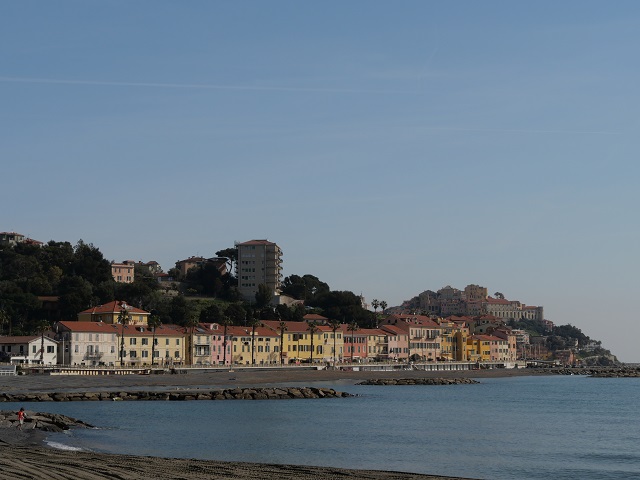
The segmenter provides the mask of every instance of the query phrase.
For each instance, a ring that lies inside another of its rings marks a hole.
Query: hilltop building
[[[283,252],[277,244],[265,240],[251,240],[246,242],[234,244],[238,250],[237,270],[238,284],[239,291],[245,300],[250,301],[255,301],[255,296],[258,291],[258,286],[262,284],[266,285],[274,296],[278,296],[281,288],[282,266],[282,258]]]
[[[135,262],[131,260],[126,260],[120,263],[111,262],[111,273],[114,281],[121,283],[133,283],[134,280]]]

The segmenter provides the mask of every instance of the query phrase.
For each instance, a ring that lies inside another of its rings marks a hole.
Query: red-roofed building
[[[172,325],[163,325],[154,329],[149,328],[145,325],[122,325],[99,322],[85,321],[81,322],[69,321],[61,321],[56,324],[57,337],[62,347],[62,353],[59,362],[65,365],[79,365],[94,366],[98,365],[119,366],[122,362],[122,366],[140,366],[151,365],[155,355],[155,365],[182,365],[185,361],[185,355],[186,335],[183,327]]]
[[[96,306],[83,311],[78,314],[78,321],[83,322],[101,322],[109,324],[120,324],[119,317],[124,310],[128,316],[128,323],[135,325],[147,325],[149,312],[143,310],[129,305],[125,302],[116,300],[105,304]]]
[[[0,356],[5,358],[11,363],[52,365],[57,363],[57,358],[58,342],[45,335],[44,338],[38,334],[37,336],[0,336]]]

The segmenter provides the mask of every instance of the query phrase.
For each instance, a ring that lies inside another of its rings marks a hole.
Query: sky
[[[640,2],[579,0],[526,2],[326,0],[322,2],[274,1],[60,0],[0,1],[0,231],[15,231],[35,239],[92,243],[110,260],[158,261],[165,271],[189,256],[215,256],[215,252],[250,239],[269,239],[284,249],[284,276],[313,274],[336,290],[347,290],[396,305],[428,289],[477,284],[529,305],[542,305],[549,321],[577,326],[626,362],[640,362],[638,308],[634,306],[639,283],[639,83]]]

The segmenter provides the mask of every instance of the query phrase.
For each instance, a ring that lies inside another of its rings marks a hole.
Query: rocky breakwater
[[[75,427],[93,428],[93,426],[82,421],[73,418],[58,414],[26,411],[26,415],[23,427],[24,430],[39,430],[49,432],[60,432]],[[18,427],[18,422],[17,413],[13,411],[0,411],[0,428]]]
[[[355,395],[326,388],[306,387],[302,388],[286,387],[276,387],[272,388],[239,388],[219,390],[211,390],[199,389],[191,390],[149,391],[122,391],[100,392],[69,392],[18,394],[0,393],[0,402],[58,402],[81,401],[133,401],[137,400],[152,401],[222,400],[261,400],[284,399],[311,399],[351,397]]]
[[[598,378],[635,378],[640,377],[640,367],[556,367],[552,368],[538,369],[540,373],[545,374],[568,375],[583,375]]]
[[[384,379],[372,379],[357,383],[357,385],[446,385],[469,384],[478,384],[478,381],[468,378],[408,378],[400,379],[386,378]]]

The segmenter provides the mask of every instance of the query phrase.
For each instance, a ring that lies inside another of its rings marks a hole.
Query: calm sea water
[[[87,421],[101,428],[93,430],[76,430],[69,434],[54,434],[49,440],[68,447],[103,452],[223,460],[332,466],[349,468],[376,469],[493,479],[640,479],[640,379],[596,379],[577,376],[487,378],[479,385],[437,386],[356,386],[349,383],[321,384],[362,395],[356,398],[321,400],[158,402],[87,402],[28,404],[28,408],[65,414]]]

